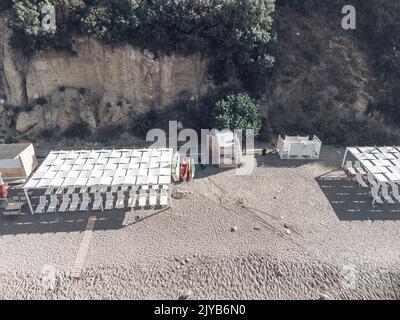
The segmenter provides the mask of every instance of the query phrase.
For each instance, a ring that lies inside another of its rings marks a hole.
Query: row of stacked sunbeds
[[[366,172],[361,166],[359,162],[355,162],[353,167],[351,161],[346,163],[346,170],[350,175],[355,176],[357,182],[361,188],[370,188],[370,195],[372,199],[372,205],[376,204],[393,204],[400,203],[399,185],[395,182],[383,183],[378,183],[372,174]]]
[[[103,190],[96,188],[91,188],[90,193],[83,189],[77,194],[74,189],[69,189],[64,193],[58,190],[54,193],[47,190],[45,194],[39,197],[39,202],[34,213],[43,213],[84,211],[93,210],[106,210],[130,208],[143,208],[148,206],[152,207],[159,206],[163,207],[168,205],[169,195],[169,186],[149,186],[145,185],[138,188],[116,190],[114,189],[108,190],[107,188]]]

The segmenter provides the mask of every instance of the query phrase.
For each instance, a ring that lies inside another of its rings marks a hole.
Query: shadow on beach
[[[323,192],[329,201],[339,220],[344,221],[395,221],[400,220],[400,204],[393,205],[387,204],[372,206],[368,188],[360,188],[357,182],[349,179],[326,177],[319,177],[315,179]]]

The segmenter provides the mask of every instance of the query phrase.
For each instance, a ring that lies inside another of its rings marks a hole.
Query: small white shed
[[[211,152],[212,160],[212,164],[217,165],[220,167],[234,167],[238,166],[241,162],[241,158],[242,152],[241,145],[237,134],[231,131],[226,129],[221,131],[216,130],[211,132],[209,135],[209,147]]]
[[[284,140],[279,134],[277,146],[277,150],[282,160],[283,159],[313,159],[311,160],[319,159],[322,143],[315,134],[311,140],[309,136],[285,136]]]
[[[3,179],[6,180],[23,179],[27,179],[31,174],[38,164],[33,145],[30,143],[21,143],[19,144],[0,144],[0,171]]]

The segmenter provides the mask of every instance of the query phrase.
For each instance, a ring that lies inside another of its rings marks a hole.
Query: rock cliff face
[[[138,108],[145,110],[150,106],[165,106],[171,104],[183,93],[195,99],[207,91],[207,63],[197,55],[185,57],[177,56],[163,56],[157,59],[148,50],[143,52],[128,45],[116,48],[112,48],[101,44],[95,40],[79,38],[75,40],[74,45],[75,55],[50,50],[36,55],[30,62],[26,76],[26,91],[27,97],[30,102],[40,96],[48,96],[61,86],[82,88],[87,88],[101,97],[105,95],[125,98]]]
[[[16,122],[17,133],[34,134],[47,127],[58,127],[62,129],[75,122],[85,122],[92,128],[104,125],[122,123],[129,119],[129,115],[142,113],[154,108],[163,108],[183,99],[195,101],[207,92],[212,85],[207,74],[208,63],[200,55],[182,56],[173,55],[157,57],[147,50],[143,51],[129,45],[113,48],[102,44],[95,40],[86,38],[75,38],[74,43],[74,54],[49,50],[39,53],[28,60],[9,46],[10,31],[6,26],[5,17],[0,18],[0,94],[5,103],[16,107],[29,105],[33,106],[18,114]],[[36,104],[36,99],[46,97],[46,103]]]

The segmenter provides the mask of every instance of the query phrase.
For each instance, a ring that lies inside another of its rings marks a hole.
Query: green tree
[[[254,130],[255,137],[259,134],[261,127],[262,120],[261,117],[261,109],[259,103],[254,100],[246,93],[238,93],[236,94],[229,94],[224,98],[217,101],[211,112],[211,117],[214,127],[218,129],[250,129]]]

